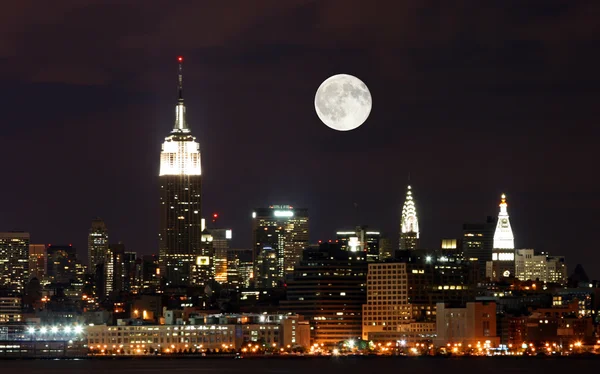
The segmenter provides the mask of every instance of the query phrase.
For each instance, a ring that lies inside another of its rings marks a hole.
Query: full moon
[[[315,96],[315,109],[318,116],[323,123],[334,130],[343,131],[347,131],[355,129],[364,123],[370,114],[372,103],[371,95],[366,85],[359,79],[351,75],[343,74],[339,74],[330,77],[321,84],[318,89]]]

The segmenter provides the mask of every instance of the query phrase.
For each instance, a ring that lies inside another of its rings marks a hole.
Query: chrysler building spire
[[[172,133],[186,133],[190,132],[186,122],[185,113],[186,110],[183,97],[183,57],[179,56],[178,58],[178,97],[176,109],[176,118],[174,127]]]
[[[400,239],[399,246],[401,250],[416,249],[418,248],[418,244],[420,233],[416,209],[412,194],[413,193],[410,184],[407,188],[406,198],[402,210],[400,230]]]
[[[502,193],[501,197],[500,210],[497,223],[496,230],[494,235],[493,244],[493,249],[514,249],[514,238],[510,223],[509,218],[507,211],[506,195]]]

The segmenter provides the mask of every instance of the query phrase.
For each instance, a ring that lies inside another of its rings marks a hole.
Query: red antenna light
[[[179,62],[182,62],[183,61],[183,57],[182,56],[178,56],[178,58],[177,58]]]

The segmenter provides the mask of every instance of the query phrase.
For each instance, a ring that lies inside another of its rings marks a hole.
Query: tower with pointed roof
[[[507,211],[506,194],[501,195],[500,209],[493,242],[493,249],[514,249],[514,236],[511,227]]]
[[[178,57],[178,67],[177,100],[174,126],[162,145],[159,176],[160,182],[160,216],[159,249],[160,274],[166,286],[183,286],[192,285],[193,281],[192,272],[198,257],[201,253],[201,238],[202,234],[201,215],[201,167],[200,148],[188,125],[186,118],[186,109],[183,97],[183,57]]]
[[[399,246],[400,250],[408,250],[417,249],[419,245],[419,238],[420,234],[416,208],[412,193],[412,189],[409,184],[407,188],[406,198],[402,209],[400,229],[400,235]]]

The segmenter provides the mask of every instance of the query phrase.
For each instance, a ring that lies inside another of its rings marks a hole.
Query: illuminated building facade
[[[311,325],[311,338],[314,343],[331,345],[343,340],[361,337],[362,307],[366,300],[366,287],[367,263],[363,256],[359,260],[348,251],[342,250],[338,243],[323,243],[316,248],[310,246],[304,252],[302,261],[295,268],[292,279],[287,282],[286,300],[280,301],[281,311],[302,314]]]
[[[412,189],[410,185],[407,188],[406,198],[402,209],[400,229],[400,235],[399,246],[400,250],[411,250],[419,248],[419,237],[420,235],[419,226],[416,208],[412,193]]]
[[[486,276],[492,280],[497,281],[503,278],[515,277],[515,253],[514,236],[511,227],[507,210],[506,196],[502,193],[501,197],[500,210],[494,235],[493,244],[492,257],[491,262],[487,262],[486,267]]]
[[[214,279],[215,270],[214,253],[214,246],[213,248],[214,238],[208,229],[204,229],[201,236],[201,243],[200,250],[191,268],[191,283],[195,286],[205,286],[209,281]]]
[[[238,288],[248,288],[252,284],[254,268],[253,263],[253,249],[228,249],[227,254],[227,283],[232,286]]]
[[[232,237],[232,229],[223,229],[219,228],[217,229],[209,229],[213,239],[212,244],[214,252],[214,257],[213,261],[214,265],[214,279],[220,283],[228,283],[228,253]]]
[[[287,275],[291,275],[295,266],[302,257],[302,251],[308,246],[309,234],[309,218],[307,209],[300,209],[287,205],[274,205],[267,208],[256,209],[253,213],[253,240],[254,246],[253,259],[255,268],[254,277],[256,286],[262,288],[268,288],[279,287]]]
[[[460,308],[454,307],[450,307],[443,303],[438,303],[436,307],[437,312],[436,319],[436,327],[437,337],[434,345],[441,347],[449,345],[461,344],[461,347],[473,347],[477,349],[493,348],[498,346],[501,338],[497,336],[496,321],[496,304],[493,302],[468,302],[465,307]]]
[[[186,120],[186,109],[183,98],[183,86],[182,57],[179,61],[178,88],[178,98],[176,108],[175,124],[173,129],[162,145],[159,176],[160,180],[160,216],[159,251],[160,271],[166,286],[185,286],[192,285],[191,272],[201,251],[201,237],[202,233],[201,212],[201,164],[199,144],[191,133]]]
[[[367,226],[359,226],[354,230],[340,231],[336,232],[336,239],[341,246],[341,249],[366,258],[367,261],[379,261],[381,233],[379,231],[371,230],[367,230]]]
[[[389,336],[395,334],[398,339],[410,341],[428,339],[434,325],[424,325],[417,329],[412,324],[417,323],[435,323],[436,303],[440,302],[462,304],[474,298],[476,276],[473,272],[470,264],[461,262],[452,262],[450,257],[442,256],[428,255],[423,258],[412,258],[404,261],[369,264],[367,283],[367,301],[363,308],[363,339],[372,339],[382,334]]]
[[[47,268],[46,259],[46,244],[29,244],[29,268],[30,278],[36,278],[41,281],[44,279],[46,272],[46,266]]]
[[[567,280],[567,271],[564,256],[550,256],[546,253],[542,252],[537,253],[532,249],[517,249],[515,257],[515,277],[520,280],[525,281],[530,280],[555,283],[561,284],[565,284]]]
[[[19,294],[0,290],[0,324],[11,324],[18,323],[23,321],[23,315],[22,300]]]
[[[29,279],[29,244],[30,238],[29,233],[23,232],[0,232],[0,286],[7,289],[18,292],[22,292]]]
[[[507,210],[506,196],[503,193],[501,197],[501,202],[499,206],[500,210],[496,227],[496,230],[494,234],[493,249],[515,249],[514,240],[514,236],[511,227]]]
[[[94,218],[92,221],[91,227],[88,234],[88,272],[94,273],[98,265],[105,262],[108,251],[108,231],[104,222],[101,218]]]

